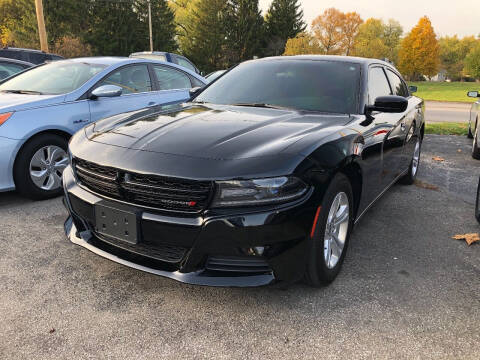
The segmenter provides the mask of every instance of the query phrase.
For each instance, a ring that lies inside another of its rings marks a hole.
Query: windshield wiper
[[[42,95],[43,93],[38,91],[28,90],[1,90],[2,92],[18,94],[27,94],[38,95]]]
[[[234,104],[230,104],[233,106],[237,106],[254,107],[269,108],[273,109],[286,110],[298,110],[294,108],[277,105],[265,103],[236,103]]]

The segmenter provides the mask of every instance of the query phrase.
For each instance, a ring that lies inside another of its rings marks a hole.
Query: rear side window
[[[408,89],[405,84],[398,75],[393,72],[392,71],[387,69],[387,73],[393,92],[394,95],[396,95],[404,97],[408,97],[409,95]]]
[[[196,70],[194,66],[187,60],[181,57],[175,56],[177,64],[195,72],[196,72]]]
[[[372,105],[374,104],[376,98],[383,96],[392,95],[390,87],[383,69],[379,67],[370,68],[368,84],[369,98],[369,104]]]
[[[186,74],[180,71],[170,67],[164,66],[154,66],[154,71],[158,82],[158,86],[159,90],[187,89],[190,89],[192,86],[190,79]]]
[[[98,86],[110,84],[111,85],[115,85],[121,87],[123,90],[122,94],[139,93],[152,91],[152,88],[149,74],[148,69],[146,65],[133,65],[131,66],[127,66],[115,71],[102,81]]]

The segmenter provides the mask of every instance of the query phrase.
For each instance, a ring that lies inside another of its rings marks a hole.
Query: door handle
[[[152,101],[153,102],[149,102],[148,105],[148,107],[152,107],[158,105],[157,103]]]

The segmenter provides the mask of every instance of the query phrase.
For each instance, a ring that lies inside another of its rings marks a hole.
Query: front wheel
[[[351,185],[347,177],[342,174],[337,174],[331,182],[325,194],[321,205],[317,211],[311,235],[312,246],[306,271],[306,279],[309,284],[313,286],[320,286],[332,282],[338,274],[344,260],[353,223],[353,197]]]
[[[20,151],[15,162],[14,173],[14,178],[17,191],[22,195],[36,200],[49,198],[57,196],[62,193],[61,179],[62,173],[68,164],[67,147],[67,139],[54,134],[42,134],[28,141]]]
[[[417,139],[415,145],[414,152],[412,156],[412,159],[409,166],[408,171],[400,180],[401,183],[407,185],[411,185],[413,184],[415,180],[417,175],[420,162],[421,149],[422,141],[420,137],[417,137]]]

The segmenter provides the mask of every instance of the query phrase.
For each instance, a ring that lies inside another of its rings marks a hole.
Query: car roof
[[[169,52],[153,51],[144,51],[140,52],[135,52],[130,54],[130,56],[135,55],[142,55],[146,54],[155,55],[164,55],[168,53]]]
[[[20,60],[9,58],[0,57],[0,62],[6,62],[13,63],[21,65],[30,66],[34,66],[35,64],[28,62]]]
[[[369,58],[355,57],[351,56],[331,55],[296,55],[292,56],[281,56],[262,58],[257,61],[280,60],[307,60],[316,61],[320,60],[329,61],[336,61],[341,62],[356,63],[365,65],[376,64],[382,64],[387,66],[394,67],[394,65],[383,60]]]
[[[9,46],[1,48],[0,47],[0,51],[3,50],[13,51],[24,52],[35,53],[52,55],[56,55],[57,54],[49,53],[40,50],[34,49],[23,48],[11,47],[7,47]]]
[[[153,59],[138,58],[120,57],[113,57],[100,56],[98,57],[87,57],[66,59],[60,60],[56,60],[55,63],[62,62],[81,62],[91,64],[98,64],[108,66],[116,65],[119,66],[130,64],[139,63],[146,63],[159,64],[168,66],[173,67],[188,73],[193,76],[200,79],[205,83],[205,79],[195,72],[189,69],[183,67],[174,63]]]

